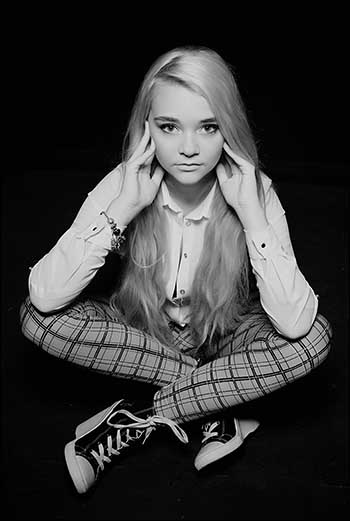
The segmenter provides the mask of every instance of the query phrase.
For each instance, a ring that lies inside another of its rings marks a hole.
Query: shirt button
[[[180,294],[183,295],[185,294],[185,290],[181,289],[183,290],[180,290]]]
[[[186,221],[186,226],[190,226],[191,224],[191,222],[190,221]]]
[[[184,257],[187,258],[188,254],[186,253],[184,253]]]
[[[262,248],[265,248],[266,246],[265,242],[264,244],[263,242],[261,245]]]

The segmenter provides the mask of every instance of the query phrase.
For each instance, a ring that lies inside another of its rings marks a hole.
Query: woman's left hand
[[[262,223],[261,220],[265,221],[264,214],[259,198],[254,165],[237,155],[229,146],[225,141],[223,148],[228,156],[227,161],[230,166],[230,172],[220,161],[216,167],[216,171],[222,193],[226,201],[236,212],[244,227],[252,227],[254,223],[260,228],[262,224],[266,224],[266,222]]]

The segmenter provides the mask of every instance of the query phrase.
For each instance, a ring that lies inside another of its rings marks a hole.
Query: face
[[[155,88],[154,95],[148,120],[150,125],[150,131],[156,146],[156,156],[160,164],[167,173],[182,184],[193,184],[198,182],[213,170],[220,158],[224,141],[213,113],[206,99],[184,87],[168,83],[159,83]]]

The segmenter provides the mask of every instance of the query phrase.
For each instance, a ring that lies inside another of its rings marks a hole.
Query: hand
[[[119,195],[111,204],[115,210],[122,209],[127,214],[128,220],[132,220],[141,210],[152,203],[159,189],[164,173],[163,169],[159,165],[155,168],[152,178],[150,176],[151,168],[151,164],[155,154],[155,144],[150,134],[149,124],[146,120],[144,133],[136,149],[128,161],[122,167],[124,170],[124,177],[121,191]]]
[[[264,212],[259,199],[254,165],[237,155],[229,146],[225,141],[223,148],[227,155],[227,166],[225,167],[220,161],[216,167],[216,171],[221,190],[226,201],[236,212],[244,227],[247,228],[260,228],[267,224]]]

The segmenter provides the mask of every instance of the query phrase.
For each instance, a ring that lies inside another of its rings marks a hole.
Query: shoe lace
[[[129,447],[129,443],[133,441],[138,440],[144,435],[143,444],[148,438],[152,431],[156,429],[157,425],[168,425],[180,441],[184,443],[188,443],[188,438],[186,432],[180,427],[173,420],[157,415],[150,416],[146,418],[140,418],[125,410],[118,410],[111,415],[107,420],[107,424],[117,430],[114,440],[115,447],[113,447],[113,435],[107,435],[107,443],[105,447],[103,443],[98,443],[98,452],[93,449],[91,453],[96,460],[101,470],[104,470],[104,462],[110,463],[112,455],[119,455],[121,450],[125,447]],[[122,413],[134,422],[128,423],[112,423],[111,420],[115,415]],[[125,435],[125,440],[122,439],[122,430]],[[134,431],[133,435],[130,431]]]
[[[202,442],[206,441],[208,439],[218,435],[219,434],[217,430],[216,430],[220,423],[219,421],[217,421],[210,423],[206,423],[203,428],[203,438]]]

